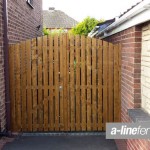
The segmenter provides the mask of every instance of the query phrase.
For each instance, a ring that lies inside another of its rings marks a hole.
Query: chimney
[[[49,7],[50,12],[51,11],[54,11],[55,9],[55,7]]]

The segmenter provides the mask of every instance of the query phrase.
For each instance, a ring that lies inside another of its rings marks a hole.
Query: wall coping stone
[[[149,114],[141,108],[137,108],[139,109],[128,109],[128,114],[130,118],[133,122],[150,122],[150,114]]]

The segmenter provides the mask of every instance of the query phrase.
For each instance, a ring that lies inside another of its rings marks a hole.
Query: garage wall
[[[150,22],[148,23],[147,24],[143,26],[142,31],[142,48],[141,65],[141,90],[142,102],[142,106],[149,114],[150,112]]]

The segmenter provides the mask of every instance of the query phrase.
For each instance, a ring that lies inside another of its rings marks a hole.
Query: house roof
[[[121,14],[119,17],[120,18],[130,11],[132,9],[138,5],[143,1],[145,0],[142,0],[133,5]]]
[[[63,12],[62,11],[53,9],[54,10],[43,10],[43,25],[47,28],[64,28],[66,29],[74,27],[78,22]]]
[[[107,20],[104,22],[97,24],[97,26],[90,32],[88,36],[92,37],[96,35],[98,33],[106,28],[115,21],[115,17],[114,19],[108,20]]]
[[[91,37],[99,37],[104,38],[113,34],[117,33],[126,29],[133,26],[138,25],[150,20],[149,13],[150,15],[150,1],[148,0],[142,0],[132,6],[124,12],[117,18],[116,19],[112,24],[110,24],[101,30],[97,32],[93,33]],[[91,34],[92,33],[88,34],[91,35]]]

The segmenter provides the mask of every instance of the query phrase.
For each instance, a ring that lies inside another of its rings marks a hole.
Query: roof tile
[[[59,10],[52,10],[54,11],[48,10],[44,10],[43,13],[43,25],[47,28],[66,28],[66,29],[74,27],[78,22],[72,18],[68,16],[68,15],[63,12]]]

